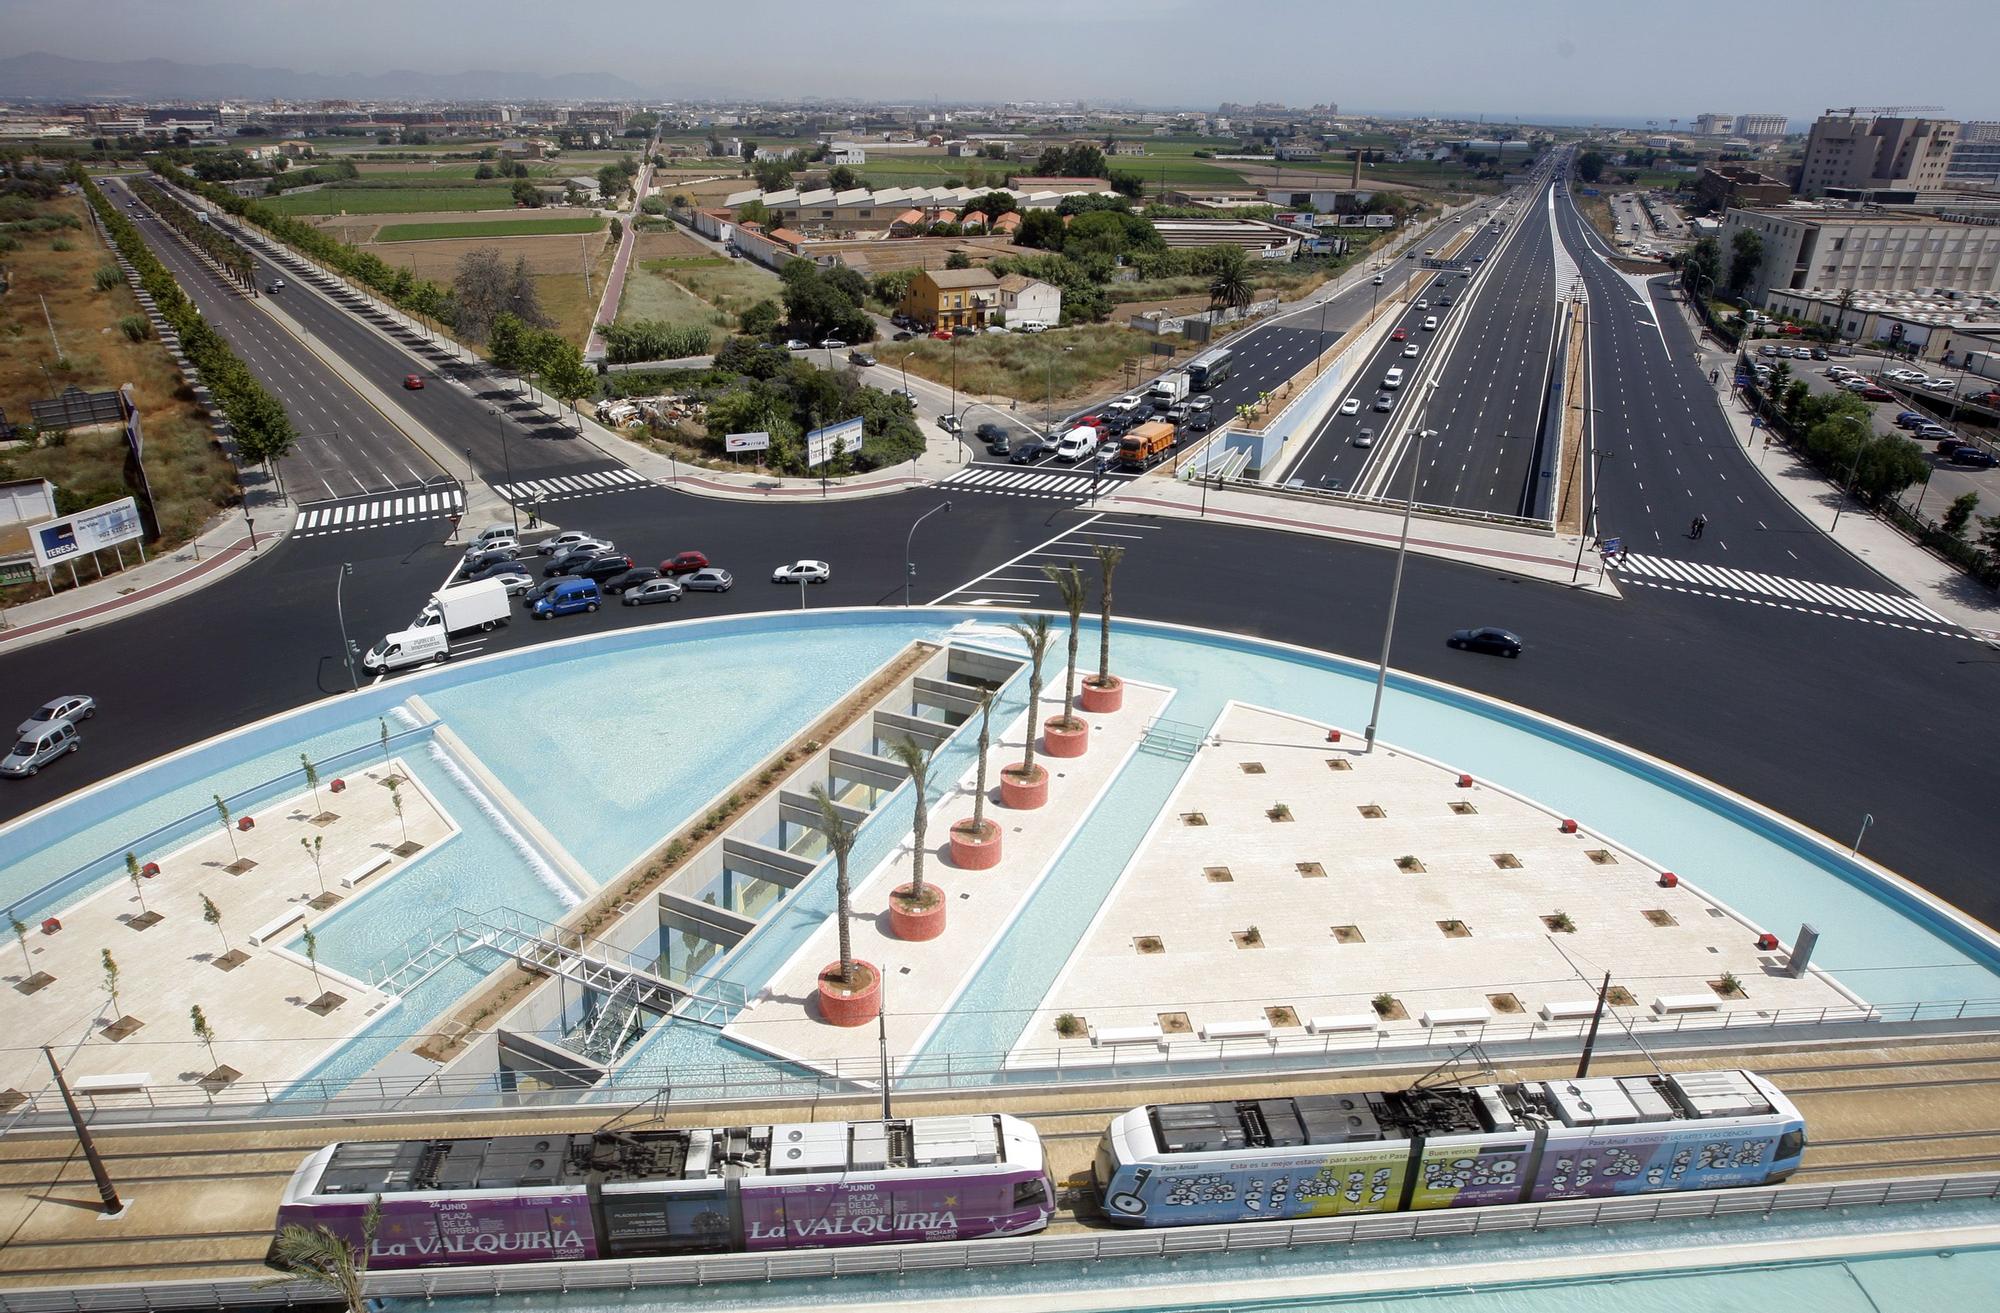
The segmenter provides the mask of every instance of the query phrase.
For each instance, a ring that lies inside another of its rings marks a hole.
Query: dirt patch
[[[715,252],[687,232],[676,229],[644,229],[635,235],[633,257],[635,261],[671,258],[695,258],[712,256]]]

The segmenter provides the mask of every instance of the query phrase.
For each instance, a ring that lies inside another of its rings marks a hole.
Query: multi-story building
[[[992,310],[999,308],[1001,297],[999,278],[989,269],[981,267],[956,270],[921,270],[914,277],[899,307],[900,311],[918,323],[941,328],[954,328],[970,324],[984,324]]]
[[[1816,120],[1809,134],[1796,190],[1803,196],[1822,196],[1831,188],[1936,190],[1943,188],[1959,126],[1956,122],[1929,119],[1826,114]]]
[[[2000,225],[1979,216],[1958,217],[1902,212],[1875,207],[1792,206],[1728,210],[1719,238],[1726,273],[1732,260],[1736,234],[1746,230],[1759,234],[1763,256],[1745,291],[1751,301],[1761,305],[1773,290],[1852,289],[1858,291],[1940,289],[1983,294],[2000,290]]]
[[[1963,124],[1946,170],[1946,181],[1953,187],[2000,188],[2000,122],[1968,122]]]
[[[1733,207],[1760,207],[1780,205],[1791,199],[1792,191],[1782,182],[1748,166],[1726,162],[1700,169],[1695,188],[1698,205],[1705,210],[1721,211]]]
[[[1754,139],[1759,138],[1782,137],[1787,135],[1788,123],[1786,116],[1778,114],[1753,114],[1738,114],[1732,125],[1733,135]]]
[[[1735,116],[1724,113],[1706,113],[1696,116],[1692,131],[1698,136],[1715,136],[1732,134],[1734,128]]]

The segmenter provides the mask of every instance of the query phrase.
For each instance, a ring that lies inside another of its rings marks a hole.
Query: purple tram
[[[365,1214],[379,1196],[381,1209],[368,1260],[373,1269],[554,1261],[974,1239],[1028,1233],[1047,1226],[1055,1204],[1040,1138],[1029,1124],[1008,1115],[964,1116],[697,1129],[659,1129],[465,1139],[337,1143],[313,1153],[294,1173],[283,1195],[276,1224],[326,1227],[360,1245]]]

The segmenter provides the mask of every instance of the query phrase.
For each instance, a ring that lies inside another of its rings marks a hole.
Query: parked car
[[[510,598],[523,596],[537,586],[534,577],[527,569],[516,562],[483,577],[499,581]]]
[[[1898,427],[1911,428],[1919,424],[1929,422],[1929,417],[1922,413],[1909,410],[1902,410],[1895,417],[1894,422]]]
[[[635,568],[632,558],[621,553],[599,554],[565,572],[572,577],[589,578],[598,582],[601,586],[605,581]]]
[[[1941,440],[1950,438],[1954,436],[1951,430],[1943,425],[1929,422],[1915,426],[1912,430],[1912,435],[1917,438],[1928,440]]]
[[[787,350],[792,351],[802,351],[810,349],[811,344],[807,340],[795,339],[788,339],[784,344]]]
[[[819,347],[828,351],[844,349],[849,345],[841,339],[830,337],[820,341]]]
[[[624,605],[634,606],[662,602],[679,602],[683,593],[683,588],[677,581],[663,576],[648,580],[626,590],[620,599]]]
[[[1893,393],[1887,389],[1876,385],[1868,385],[1859,391],[1858,395],[1869,401],[1890,401],[1895,399]]]
[[[598,550],[609,550],[612,544],[598,539],[588,532],[579,530],[566,530],[538,544],[536,550],[541,555],[558,555],[580,548],[594,548]]]
[[[536,619],[544,619],[581,612],[595,612],[600,605],[602,593],[596,581],[588,578],[563,579],[555,588],[534,603],[531,610]]]
[[[1975,468],[1991,468],[2000,463],[2000,459],[1981,448],[1969,445],[1962,445],[1950,453],[1949,460],[1952,465]]]
[[[962,429],[962,422],[958,416],[953,414],[946,414],[938,418],[936,422],[938,427],[943,431],[954,436],[960,433]]]
[[[1811,358],[1815,360],[1826,360],[1830,357],[1825,347],[1813,347],[1811,350]]]
[[[1360,398],[1351,396],[1341,403],[1338,414],[1345,415],[1354,415],[1359,413],[1362,404]]]
[[[733,576],[726,570],[714,567],[708,567],[696,571],[681,578],[680,583],[686,591],[702,591],[725,592],[733,587]]]
[[[605,593],[615,595],[621,594],[640,585],[663,577],[661,571],[654,567],[641,567],[635,566],[602,580],[601,587]]]
[[[22,734],[4,757],[0,757],[0,775],[11,777],[33,776],[44,765],[58,757],[77,750],[81,737],[74,725],[67,721],[53,722],[30,734]]]
[[[1510,631],[1494,627],[1456,629],[1448,639],[1448,646],[1458,649],[1482,652],[1511,657],[1519,657],[1523,646],[1521,639]]]
[[[858,367],[871,367],[877,364],[876,358],[865,352],[858,350],[849,352],[848,359],[850,363]]]
[[[96,709],[94,698],[88,695],[62,695],[45,703],[17,728],[17,736],[28,737],[56,723],[78,724],[94,716]]]
[[[1048,326],[1042,323],[1031,322],[1020,325],[1015,331],[1025,334],[1033,335],[1044,332]]]
[[[606,554],[600,547],[585,547],[566,552],[555,557],[544,567],[543,574],[546,579],[570,575],[578,568],[598,559]]]
[[[933,331],[928,335],[935,340],[949,341],[953,339],[953,333],[947,329],[938,329]]]
[[[403,388],[410,390],[423,390],[425,382],[422,376],[417,374],[407,374],[403,380]]]
[[[830,567],[825,561],[811,560],[801,560],[775,568],[770,580],[776,584],[825,583],[830,579]]]
[[[892,334],[891,340],[897,342],[903,342],[912,340],[914,335],[911,331],[905,330],[898,330]]]
[[[662,561],[659,567],[660,572],[664,575],[675,577],[686,575],[709,567],[710,561],[703,552],[696,550],[681,551],[673,556]]]
[[[515,549],[510,548],[487,548],[470,550],[461,563],[460,571],[462,578],[471,579],[482,577],[496,569],[516,565]]]
[[[1943,456],[1949,456],[1968,444],[1964,440],[1955,436],[1947,436],[1937,440],[1936,451]]]
[[[532,578],[528,567],[516,559],[510,557],[490,562],[480,569],[463,571],[460,579],[465,582],[474,582],[492,578],[499,578],[517,574]]]

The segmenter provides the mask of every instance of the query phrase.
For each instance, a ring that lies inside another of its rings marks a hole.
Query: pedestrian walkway
[[[1054,472],[1042,467],[1026,468],[976,464],[945,480],[940,486],[950,489],[1061,501],[1071,503],[1088,500],[1095,494],[1109,494],[1133,476],[1122,474],[1092,474],[1072,472]]]
[[[465,505],[463,492],[456,484],[426,488],[395,489],[361,498],[333,500],[302,504],[294,535],[300,538],[427,521],[446,516],[463,516]]]
[[[652,486],[651,482],[630,468],[618,466],[580,473],[494,484],[495,490],[508,501],[520,504],[543,501],[552,501],[617,492]]]
[[[1755,572],[1629,553],[1615,560],[1611,568],[1645,577],[1775,597],[1822,606],[1855,610],[1943,625],[1952,623],[1946,617],[1914,600],[1890,594],[1831,586]]]
[[[69,588],[7,608],[0,616],[0,651],[8,651],[115,621],[174,599],[202,585],[224,577],[254,561],[260,549],[267,550],[281,540],[281,534],[247,524],[234,512],[218,518],[200,537],[178,550],[77,588]],[[260,507],[282,526],[287,516],[280,507]]]

